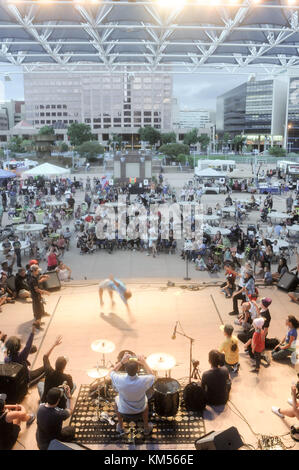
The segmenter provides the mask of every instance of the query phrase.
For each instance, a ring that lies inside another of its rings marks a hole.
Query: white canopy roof
[[[22,175],[25,176],[44,176],[48,177],[53,176],[60,176],[70,174],[70,169],[63,168],[52,164],[46,163],[45,163],[25,171]]]
[[[199,171],[196,167],[195,172],[196,176],[203,177],[219,178],[223,178],[227,176],[226,173],[217,171],[211,168],[207,168],[200,170]]]

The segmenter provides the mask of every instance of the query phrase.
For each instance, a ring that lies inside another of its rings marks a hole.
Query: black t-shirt
[[[19,274],[17,274],[15,280],[15,289],[17,293],[18,294],[20,290],[24,289],[28,291],[29,290],[29,286],[28,283],[26,279],[26,277],[23,277]]]
[[[261,315],[265,320],[263,327],[264,328],[269,328],[271,320],[271,316],[269,310],[269,309],[264,310],[266,311],[261,311]]]
[[[211,369],[203,373],[202,378],[202,386],[205,392],[206,396],[207,404],[212,405],[224,405],[227,401],[229,396],[230,384],[228,369],[224,366],[216,369]]]
[[[73,385],[73,381],[71,376],[67,374],[61,373],[52,368],[48,357],[44,355],[43,360],[45,371],[45,381],[44,392],[41,400],[42,404],[46,402],[47,393],[51,388],[60,386],[66,381],[72,391]],[[66,408],[66,399],[63,395],[58,405],[62,409]]]
[[[20,241],[16,241],[12,243],[14,244],[13,245],[14,249],[21,249],[21,245]]]
[[[40,450],[47,450],[48,447],[51,440],[59,438],[60,436],[63,421],[70,417],[69,411],[58,408],[47,407],[46,404],[41,404],[38,410],[37,415],[37,425],[36,438],[38,446]]]

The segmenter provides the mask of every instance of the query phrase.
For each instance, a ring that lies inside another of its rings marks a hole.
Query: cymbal
[[[103,378],[107,376],[109,372],[109,370],[105,368],[95,368],[87,370],[87,374],[88,376],[94,379],[98,379]]]
[[[172,369],[176,364],[176,359],[172,356],[170,354],[164,353],[155,353],[148,356],[146,362],[148,363],[149,367],[156,371],[163,371]]]
[[[108,340],[102,339],[98,340],[95,340],[91,345],[91,349],[96,352],[105,354],[106,353],[112,353],[115,349],[115,344],[112,342]]]

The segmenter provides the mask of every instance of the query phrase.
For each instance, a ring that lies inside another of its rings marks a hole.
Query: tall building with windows
[[[263,80],[259,81],[251,80],[231,90],[217,98],[216,128],[218,136],[227,132],[232,138],[237,135],[241,134],[247,137],[247,143],[257,147],[262,150],[271,145],[284,145],[285,123],[288,92],[288,78],[281,78],[273,80]]]
[[[50,125],[66,134],[67,127],[72,123],[76,122],[89,124],[94,134],[97,134],[99,141],[106,141],[114,133],[121,134],[123,139],[131,142],[137,138],[138,128],[146,126],[151,126],[163,132],[171,130],[172,120],[171,116],[172,108],[172,76],[168,74],[134,74],[128,73],[120,75],[116,74],[107,75],[85,74],[70,74],[66,75],[52,72],[48,74],[25,74],[24,83],[26,110],[26,119],[38,128],[46,125]]]
[[[290,77],[289,90],[288,108],[285,137],[286,143],[286,147],[289,152],[294,152],[299,153],[299,77]]]
[[[181,109],[179,112],[179,127],[182,129],[190,128],[203,129],[213,124],[215,119],[215,113],[209,110],[203,109]]]

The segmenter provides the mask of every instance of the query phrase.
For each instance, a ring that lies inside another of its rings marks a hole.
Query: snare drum
[[[179,407],[179,397],[180,385],[178,381],[174,379],[170,378],[160,378],[153,384],[154,392],[154,404],[155,412],[160,416],[166,416],[164,417],[174,416],[177,414]]]

